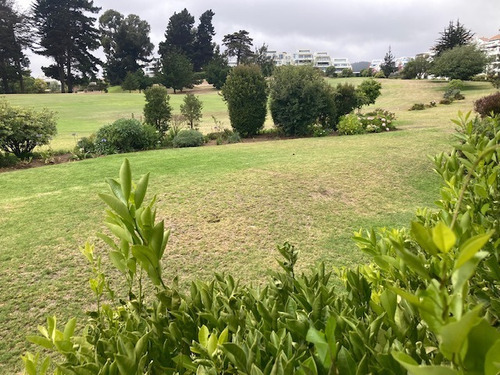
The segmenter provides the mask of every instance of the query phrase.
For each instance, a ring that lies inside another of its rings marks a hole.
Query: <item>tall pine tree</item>
[[[41,68],[47,76],[57,79],[61,82],[61,92],[72,92],[76,80],[95,77],[100,61],[90,53],[100,46],[98,30],[94,26],[96,19],[86,14],[96,14],[101,9],[93,5],[93,0],[35,0],[32,6],[32,17],[35,28],[35,34],[39,39],[35,53],[52,58],[55,64]]]
[[[163,60],[170,53],[179,53],[184,55],[191,61],[193,61],[193,57],[195,34],[193,29],[194,21],[194,17],[185,9],[179,13],[175,13],[170,17],[165,34],[165,40],[159,44],[159,52]]]
[[[199,71],[210,62],[214,55],[215,44],[212,40],[215,33],[212,23],[212,19],[215,14],[212,10],[207,10],[199,17],[199,24],[196,31],[196,35],[194,44],[193,63],[195,71]]]
[[[395,63],[395,59],[391,51],[391,47],[389,45],[389,49],[384,58],[384,62],[380,65],[380,69],[384,72],[385,77],[389,77],[390,75],[391,74],[397,71],[397,68]]]
[[[0,0],[0,68],[1,92],[5,93],[9,93],[13,92],[12,87],[15,81],[19,82],[21,92],[24,92],[23,72],[29,66],[29,61],[23,50],[30,45],[30,37],[25,15],[15,9],[14,4],[11,0]]]
[[[436,41],[436,45],[431,49],[436,52],[436,56],[440,56],[444,51],[450,50],[456,47],[470,44],[474,35],[474,33],[470,30],[466,29],[464,25],[457,20],[455,25],[451,20],[448,26],[444,31],[440,33],[441,37]]]

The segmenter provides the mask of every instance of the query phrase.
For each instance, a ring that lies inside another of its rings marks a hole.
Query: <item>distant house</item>
[[[293,64],[296,65],[313,65],[314,59],[313,53],[310,50],[306,49],[299,49],[293,56]]]
[[[335,68],[336,73],[341,73],[344,69],[348,69],[352,70],[352,67],[348,59],[349,58],[333,58],[332,61],[332,66],[336,67]]]

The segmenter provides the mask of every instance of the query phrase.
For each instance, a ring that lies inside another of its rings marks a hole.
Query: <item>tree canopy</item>
[[[179,53],[184,54],[191,62],[193,59],[193,55],[195,36],[193,28],[195,20],[193,16],[189,13],[186,8],[179,13],[176,12],[170,17],[165,34],[165,41],[159,43],[159,52],[163,59],[170,53]]]
[[[455,47],[453,49],[445,51],[438,57],[434,61],[431,71],[435,75],[454,79],[467,80],[478,74],[482,73],[488,62],[488,59],[486,55],[474,45],[464,45]]]
[[[61,82],[61,92],[65,92],[65,88],[71,93],[76,80],[95,76],[101,61],[90,53],[100,46],[98,30],[93,26],[96,20],[91,14],[96,14],[101,9],[94,6],[92,0],[35,0],[32,6],[32,18],[35,29],[35,35],[38,39],[35,53],[52,58],[55,64],[41,68],[47,76],[57,79]],[[80,77],[75,73],[80,72]]]
[[[173,88],[175,94],[178,90],[182,91],[185,88],[189,88],[193,86],[193,65],[185,55],[179,52],[170,52],[163,60],[163,68],[160,80],[165,87]]]
[[[458,46],[466,45],[471,43],[474,33],[470,30],[466,29],[464,25],[457,20],[455,25],[452,20],[441,34],[440,38],[436,41],[436,45],[431,49],[436,52],[436,56],[440,56],[443,52],[454,48]]]
[[[149,35],[150,31],[150,26],[147,21],[141,20],[136,14],[131,14],[125,17],[120,13],[111,9],[105,12],[99,19],[99,29],[101,33],[101,41],[107,60],[104,66],[105,73],[107,78],[111,84],[118,84],[122,83],[128,72],[132,73],[137,71],[146,63],[150,61],[150,57],[154,46],[150,41]]]
[[[240,31],[225,35],[223,39],[223,44],[226,48],[226,53],[228,56],[232,56],[236,57],[236,64],[238,65],[241,63],[247,62],[253,55],[251,48],[253,45],[253,39],[249,37],[248,31],[244,30],[238,30]]]
[[[194,44],[193,61],[194,70],[199,71],[210,62],[214,55],[215,44],[212,40],[215,34],[215,30],[212,24],[212,20],[215,13],[211,10],[207,10],[199,17],[199,24],[196,30],[196,34]]]

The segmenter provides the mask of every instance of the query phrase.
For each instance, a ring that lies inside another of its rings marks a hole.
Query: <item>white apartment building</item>
[[[335,68],[336,73],[341,73],[344,69],[348,69],[352,70],[352,66],[349,61],[348,58],[333,58],[332,61],[332,66],[336,67]]]
[[[478,38],[476,41],[478,45],[487,55],[491,59],[491,63],[487,66],[486,73],[496,74],[500,74],[500,33],[490,38]]]
[[[316,52],[313,57],[314,61],[314,62],[313,66],[323,71],[324,73],[328,67],[332,66],[332,60],[328,53],[326,52]]]
[[[276,66],[291,65],[292,63],[292,56],[291,56],[286,52],[278,52],[274,50],[270,50],[268,51],[267,52],[267,56],[272,58],[276,65]]]
[[[311,51],[307,49],[299,49],[293,56],[293,64],[296,65],[313,65],[314,59],[314,57]]]

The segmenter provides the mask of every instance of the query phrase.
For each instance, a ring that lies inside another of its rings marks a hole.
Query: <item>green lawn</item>
[[[208,278],[215,270],[231,272],[247,282],[258,283],[266,277],[267,270],[276,267],[276,245],[288,240],[300,249],[299,263],[304,270],[320,261],[326,261],[328,267],[353,266],[365,260],[350,240],[353,230],[373,226],[406,226],[417,207],[430,206],[438,197],[439,181],[427,156],[449,150],[454,126],[450,121],[458,112],[471,110],[473,100],[493,91],[490,84],[471,83],[465,93],[467,100],[422,111],[407,111],[413,103],[440,100],[444,84],[425,81],[382,80],[383,94],[375,105],[396,112],[400,131],[358,136],[315,138],[249,143],[190,149],[174,149],[128,154],[136,181],[145,172],[151,171],[150,196],[157,194],[158,214],[173,231],[164,261],[166,279],[178,276],[184,286],[194,277]],[[36,325],[43,324],[47,315],[57,315],[62,321],[73,314],[84,318],[83,310],[91,306],[87,280],[90,274],[78,249],[90,238],[103,251],[104,245],[95,239],[95,232],[103,229],[104,205],[96,195],[107,190],[103,178],[117,176],[124,154],[95,159],[0,174],[0,271],[0,373],[14,373],[20,369],[19,355],[29,348],[24,336],[36,333]],[[59,111],[61,134],[65,131],[71,140],[71,118],[73,113],[76,132],[93,131],[102,123],[128,113],[140,113],[142,96],[138,94],[8,96],[10,101],[54,108]],[[201,95],[206,107],[226,121],[223,102],[213,91]],[[178,103],[182,100],[180,95],[171,97]]]

